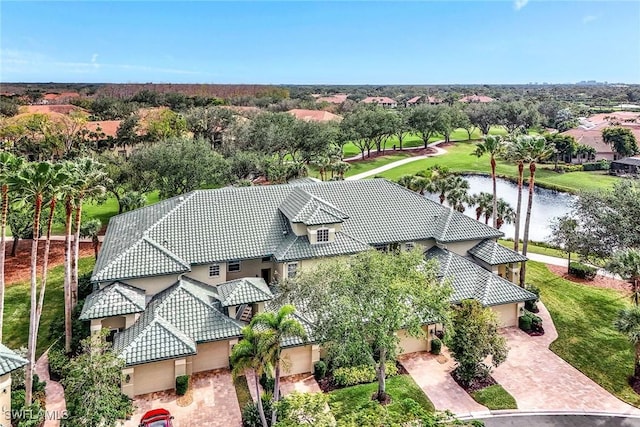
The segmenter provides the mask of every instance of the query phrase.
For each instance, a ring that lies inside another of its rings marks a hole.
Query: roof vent
[[[288,231],[287,230],[283,230],[282,234],[285,235],[289,234],[288,233]]]
[[[184,201],[184,197],[182,196],[181,196],[177,199],[180,201]]]

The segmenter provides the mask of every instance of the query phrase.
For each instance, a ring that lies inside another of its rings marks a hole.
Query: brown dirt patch
[[[566,267],[547,264],[547,268],[556,275],[572,282],[594,287],[613,289],[627,293],[629,293],[629,282],[598,274],[593,280],[582,279],[571,275],[567,273],[567,269]]]
[[[20,240],[15,258],[11,256],[12,241],[8,241],[6,245],[5,272],[5,278],[7,286],[30,279],[31,246],[32,240]],[[64,241],[52,241],[49,256],[49,267],[51,268],[64,264]],[[93,256],[93,247],[91,243],[80,242],[80,257]],[[38,268],[40,269],[42,257],[44,252],[44,241],[40,241],[38,245]]]

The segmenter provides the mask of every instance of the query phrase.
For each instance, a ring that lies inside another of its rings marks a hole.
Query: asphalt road
[[[526,416],[508,416],[494,417],[486,419],[481,419],[485,424],[486,427],[597,427],[640,427],[640,418],[613,417],[597,416],[573,415],[528,415]]]

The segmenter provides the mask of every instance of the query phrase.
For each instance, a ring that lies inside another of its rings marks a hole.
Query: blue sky
[[[579,1],[495,0],[491,1],[332,2],[242,2],[94,1],[36,2],[0,1],[0,82],[148,82],[312,84],[486,84],[538,82],[569,83],[585,80],[640,83],[640,1]]]

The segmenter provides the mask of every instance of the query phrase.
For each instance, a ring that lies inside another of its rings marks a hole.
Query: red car
[[[139,427],[173,427],[172,419],[174,418],[167,410],[163,409],[154,409],[144,414],[140,422]]]

